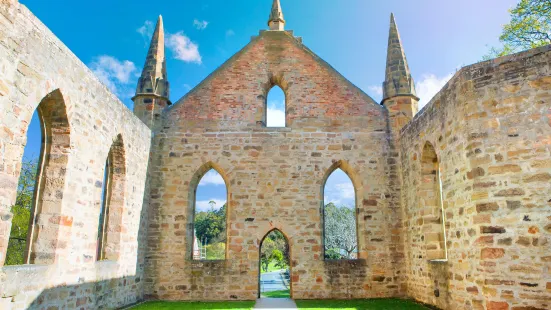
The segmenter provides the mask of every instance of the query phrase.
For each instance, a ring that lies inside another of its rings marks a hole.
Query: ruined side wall
[[[407,273],[407,294],[415,299],[447,309],[551,309],[551,187],[549,182],[551,178],[551,48],[548,46],[515,55],[477,64],[461,69],[434,99],[402,130],[401,143],[403,181],[402,199],[404,208],[404,221]],[[421,155],[424,144],[428,141],[435,147],[439,162],[443,192],[443,205],[446,219],[448,262],[428,262],[424,247],[424,215],[420,213]]]
[[[75,57],[28,9],[16,2],[1,2],[0,9],[0,236],[0,248],[3,262],[10,230],[11,219],[10,208],[15,202],[16,190],[28,125],[34,111],[45,96],[55,90],[64,98],[70,130],[70,145],[65,173],[65,184],[54,183],[57,198],[61,199],[61,215],[51,220],[60,226],[60,233],[55,241],[58,249],[54,264],[44,265],[7,266],[0,268],[0,309],[55,308],[62,305],[67,309],[82,308],[94,309],[102,307],[113,308],[132,303],[142,298],[143,243],[138,240],[138,235],[143,232],[142,207],[151,133],[146,126],[97,80],[90,70]],[[118,261],[95,262],[96,243],[104,165],[110,148],[119,133],[123,137],[126,167],[125,199],[122,214],[121,236]]]
[[[397,296],[401,294],[396,265],[403,265],[399,255],[400,231],[394,228],[401,223],[393,215],[400,207],[392,197],[389,178],[392,156],[389,152],[387,112],[304,48],[298,40],[283,32],[264,32],[233,59],[166,112],[162,131],[155,136],[152,172],[152,188],[146,274],[146,296],[152,299],[183,300],[211,300],[256,299],[258,294],[259,250],[260,241],[271,229],[278,228],[289,239],[291,256],[292,298],[352,298]],[[226,260],[205,262],[191,260],[193,209],[192,193],[195,189],[192,179],[201,177],[208,168],[216,168],[227,182],[229,202],[228,215],[228,251]],[[355,186],[358,215],[359,261],[324,261],[323,254],[321,209],[322,203],[322,186],[332,167],[339,167],[349,174]],[[256,123],[255,114],[263,108],[265,94],[275,76],[287,95],[288,128],[265,128]]]

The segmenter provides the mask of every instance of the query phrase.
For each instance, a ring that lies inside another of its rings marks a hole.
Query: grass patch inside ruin
[[[356,299],[354,300],[295,300],[298,307],[298,309],[309,310],[330,310],[334,309],[345,310],[427,310],[428,308],[415,302],[407,300],[395,299]]]
[[[225,309],[240,310],[249,310],[254,307],[255,301],[248,301],[214,302],[176,302],[156,301],[152,301],[141,304],[131,308],[133,310],[166,310],[170,309],[179,310],[199,310],[204,309],[221,310]]]
[[[290,298],[290,291],[288,288],[287,290],[283,290],[267,292],[264,292],[261,294],[263,298]]]

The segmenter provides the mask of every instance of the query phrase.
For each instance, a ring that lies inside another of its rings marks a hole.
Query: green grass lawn
[[[427,310],[428,308],[412,301],[396,299],[369,299],[367,300],[295,300],[299,309],[308,310],[331,310],[335,309],[344,310]],[[132,310],[200,310],[204,309],[219,310],[249,310],[253,308],[255,303],[254,301],[217,302],[174,302],[154,301],[138,305],[132,308]],[[289,290],[277,291],[263,294],[263,297],[278,298],[288,298]],[[266,296],[266,294],[271,294],[271,296]]]
[[[371,299],[367,300],[295,300],[296,303],[299,309],[312,310],[330,310],[334,309],[345,310],[427,310],[429,308],[411,301],[395,299]]]
[[[151,302],[147,302],[139,305],[132,308],[132,310],[188,310],[217,309],[248,310],[252,309],[255,303],[254,301],[246,301],[224,302],[172,302],[155,301]]]
[[[269,292],[265,292],[260,295],[265,298],[290,298],[290,290],[288,289],[286,290],[275,291]]]

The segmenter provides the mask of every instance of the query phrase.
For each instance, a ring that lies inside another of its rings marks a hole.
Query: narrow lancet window
[[[269,92],[266,99],[266,127],[286,127],[286,98],[285,94],[282,89],[278,86],[274,86]]]
[[[325,259],[357,259],[358,247],[358,243],[356,217],[356,208],[355,189],[351,180],[345,172],[340,169],[335,169],[327,179],[323,190],[324,198],[323,210],[324,236],[324,249]]]
[[[423,227],[426,252],[427,259],[432,260],[442,260],[447,259],[446,243],[445,236],[445,222],[443,208],[439,162],[434,148],[430,143],[426,143],[423,150],[421,168],[421,173],[422,177],[419,194],[420,206],[420,211],[423,216]]]
[[[98,226],[98,236],[96,253],[96,257],[97,261],[106,259],[105,258],[104,244],[105,245],[107,223],[109,219],[109,200],[111,188],[111,184],[110,180],[112,176],[112,162],[110,159],[111,156],[108,156],[105,164],[103,177],[101,199],[101,205],[99,221]]]
[[[96,253],[96,260],[117,260],[119,257],[119,250],[122,228],[122,219],[124,206],[126,170],[125,169],[125,159],[124,144],[121,135],[118,135],[111,147],[104,166],[102,180],[100,207],[98,226]]]
[[[194,222],[193,239],[193,260],[222,260],[226,258],[226,251],[227,235],[226,231],[227,201],[227,190],[225,182],[221,175],[216,170],[211,169],[203,176],[197,186],[195,194]]]

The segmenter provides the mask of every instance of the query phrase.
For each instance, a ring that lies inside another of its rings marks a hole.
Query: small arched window
[[[8,247],[5,260],[5,265],[36,264],[49,264],[54,263],[57,252],[58,236],[61,226],[61,208],[70,143],[70,130],[64,98],[58,89],[43,98],[36,109],[32,117],[27,130],[27,139],[21,166],[20,175],[15,204],[10,208],[13,215]]]
[[[123,141],[121,136],[119,135],[111,147],[104,166],[100,205],[97,240],[96,255],[96,260],[117,260],[119,257],[119,246],[120,244],[122,219],[124,204],[125,180],[125,157]]]
[[[354,186],[349,176],[340,168],[336,168],[329,176],[326,180],[323,191],[324,255],[326,259],[357,259],[358,247],[357,225],[356,218],[356,199]]]
[[[227,221],[227,188],[224,180],[217,170],[205,167],[208,171],[202,176],[196,186],[195,191],[193,217],[193,251],[192,258],[195,260],[224,260],[226,257],[227,241],[227,231],[226,227]]]
[[[284,91],[280,87],[276,85],[271,88],[266,98],[266,117],[265,121],[266,127],[286,127],[286,97]]]
[[[424,145],[421,161],[421,174],[422,178],[419,191],[420,207],[420,211],[423,216],[423,228],[427,260],[442,260],[447,259],[446,241],[445,234],[445,223],[442,198],[442,188],[440,175],[439,162],[434,147],[428,142]]]

